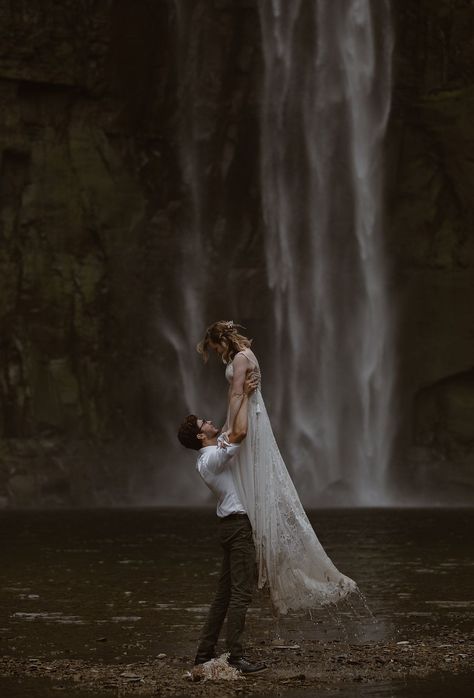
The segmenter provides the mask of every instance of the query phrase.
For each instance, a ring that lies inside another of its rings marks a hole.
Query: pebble
[[[143,676],[138,675],[132,672],[123,672],[119,675],[131,682],[137,682],[142,680]]]

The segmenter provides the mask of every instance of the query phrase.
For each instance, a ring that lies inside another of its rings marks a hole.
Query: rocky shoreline
[[[471,670],[474,657],[474,640],[468,635],[455,630],[419,640],[403,640],[360,645],[344,642],[305,642],[293,649],[280,649],[267,644],[249,648],[249,656],[263,660],[268,664],[268,670],[258,675],[234,681],[217,681],[193,682],[188,675],[193,659],[189,656],[171,656],[163,654],[150,660],[131,663],[97,663],[75,659],[50,661],[45,655],[32,658],[0,657],[0,688],[3,676],[19,683],[26,679],[48,679],[52,689],[85,692],[100,691],[123,695],[200,696],[215,697],[245,695],[274,695],[276,691],[291,694],[291,690],[338,690],[356,683],[369,685],[425,677],[441,671],[454,676]]]

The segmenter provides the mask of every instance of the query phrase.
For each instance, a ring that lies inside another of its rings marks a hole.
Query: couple
[[[253,560],[256,555],[259,588],[268,587],[272,603],[277,612],[284,614],[289,610],[310,609],[338,601],[357,589],[355,582],[339,572],[324,551],[306,515],[276,443],[260,389],[260,369],[249,339],[238,332],[240,328],[231,321],[218,321],[209,327],[197,348],[207,362],[209,350],[215,351],[226,365],[225,375],[229,385],[226,422],[219,437],[219,431],[207,420],[190,415],[180,427],[178,437],[183,445],[200,451],[196,468],[218,500],[217,514],[220,520],[220,534],[224,552],[224,564],[217,592],[201,637],[196,663],[207,661],[211,656],[227,611],[227,642],[230,653],[229,662],[243,671],[260,670],[262,666],[251,664],[242,658],[241,642],[247,607],[250,603]],[[238,563],[233,570],[234,556]]]

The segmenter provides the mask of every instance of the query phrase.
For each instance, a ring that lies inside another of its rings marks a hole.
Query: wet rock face
[[[225,295],[232,286],[243,286],[249,295],[240,302],[247,328],[265,327],[265,306],[271,301],[264,283],[258,173],[258,92],[261,63],[258,20],[253,1],[204,0],[180,5],[188,13],[177,22],[177,3],[118,0],[91,2],[36,0],[32,2],[2,3],[0,9],[0,324],[0,503],[103,503],[132,500],[151,489],[161,447],[175,435],[164,430],[163,415],[185,409],[171,376],[177,374],[176,355],[162,328],[166,319],[183,317],[175,271],[186,227],[192,215],[192,194],[183,174],[179,142],[197,143],[196,160],[205,176],[201,215],[206,234],[203,252],[214,270],[214,285],[209,288],[209,321],[223,313]],[[462,392],[474,355],[472,315],[467,299],[473,297],[473,173],[474,59],[471,38],[474,25],[474,9],[468,0],[435,3],[415,0],[394,5],[397,34],[394,106],[388,145],[392,176],[389,183],[390,223],[389,249],[394,268],[394,306],[400,307],[401,412],[407,416],[402,431],[403,443],[449,458],[458,440],[466,452],[465,433],[453,423],[464,424],[470,409],[463,403],[432,418],[432,397],[450,377]],[[425,440],[439,422],[450,439]],[[232,255],[231,276],[218,260]],[[188,69],[198,54],[194,76]]]
[[[0,493],[17,503],[103,500],[109,488],[127,495],[129,455],[120,441],[142,443],[148,439],[146,367],[155,351],[146,332],[151,306],[163,290],[154,262],[162,256],[168,233],[167,215],[156,215],[166,201],[166,180],[174,175],[163,164],[159,144],[166,129],[167,75],[160,72],[160,52],[166,51],[166,3],[150,10],[147,3],[134,3],[134,17],[128,16],[129,3],[32,2],[1,5],[0,91],[2,100],[0,226],[0,436]],[[156,88],[135,79],[144,74]],[[160,109],[153,108],[159,88]]]
[[[472,302],[474,295],[474,199],[474,171],[472,167],[474,152],[474,51],[470,37],[474,28],[474,9],[468,0],[447,0],[441,3],[414,2],[395,5],[397,29],[394,102],[388,148],[391,160],[389,249],[395,272],[395,299],[399,308],[402,406],[407,418],[402,426],[403,445],[430,446],[425,459],[443,462],[441,481],[448,479],[472,480],[458,459],[473,449],[473,440],[467,439],[462,426],[473,417],[466,395],[471,395],[474,346]],[[418,470],[420,460],[419,456],[408,462]],[[428,465],[427,482],[431,479]]]
[[[469,505],[474,494],[474,370],[470,370],[443,379],[425,388],[420,389],[414,399],[414,422],[415,446],[410,449],[408,455],[410,461],[415,464],[415,471],[420,471],[424,475],[425,485],[433,495],[440,489],[456,500]]]
[[[185,414],[177,382],[168,378],[177,373],[175,350],[163,335],[163,317],[182,316],[181,307],[172,308],[179,293],[174,272],[182,243],[184,221],[190,217],[187,186],[182,180],[178,142],[194,114],[199,110],[201,163],[208,187],[205,224],[213,232],[207,244],[225,250],[229,219],[240,227],[243,214],[247,241],[258,213],[254,186],[259,173],[248,174],[249,149],[254,159],[258,133],[255,120],[238,118],[248,108],[255,41],[258,25],[253,7],[206,1],[194,4],[188,23],[191,50],[201,50],[195,42],[207,40],[214,48],[198,76],[194,95],[187,94],[185,81],[179,79],[177,5],[173,2],[113,0],[57,3],[39,1],[1,4],[0,11],[1,186],[0,203],[0,502],[20,504],[65,502],[86,504],[131,501],[156,487],[150,487],[161,446],[175,436],[165,432],[166,414],[172,409]],[[207,22],[207,36],[191,31],[195,21]],[[210,169],[211,162],[224,162],[223,168]],[[235,196],[235,206],[228,203],[230,190]],[[254,204],[248,205],[250,188]]]

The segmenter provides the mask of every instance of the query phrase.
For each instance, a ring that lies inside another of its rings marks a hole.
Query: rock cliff
[[[175,273],[185,239],[186,223],[196,212],[179,145],[188,140],[206,180],[199,199],[201,222],[206,234],[203,252],[215,271],[206,301],[210,321],[230,308],[224,298],[233,284],[245,286],[247,294],[232,306],[271,349],[264,308],[272,300],[264,284],[258,172],[258,93],[261,68],[258,17],[251,0],[198,0],[192,3],[137,0],[63,1],[0,2],[0,159],[0,500],[4,505],[101,504],[153,500],[173,466],[160,470],[160,452],[174,432],[166,416],[182,409],[173,375],[177,371],[176,352],[163,330],[172,316],[181,317],[180,279]],[[468,0],[394,2],[396,33],[394,102],[387,148],[389,166],[387,244],[392,265],[394,313],[398,321],[400,438],[393,478],[398,487],[436,498],[441,487],[457,500],[466,498],[466,483],[474,484],[473,275],[474,95],[474,8]],[[219,264],[223,255],[232,255],[232,275]]]
[[[400,392],[401,437],[400,452],[403,463],[398,474],[435,501],[449,495],[469,501],[474,483],[474,316],[472,308],[474,299],[474,200],[472,196],[474,189],[474,51],[471,39],[474,23],[474,9],[471,2],[454,0],[434,3],[424,2],[395,4],[397,16],[396,78],[389,145],[390,159],[390,231],[389,248],[394,267],[394,303],[399,320]]]

